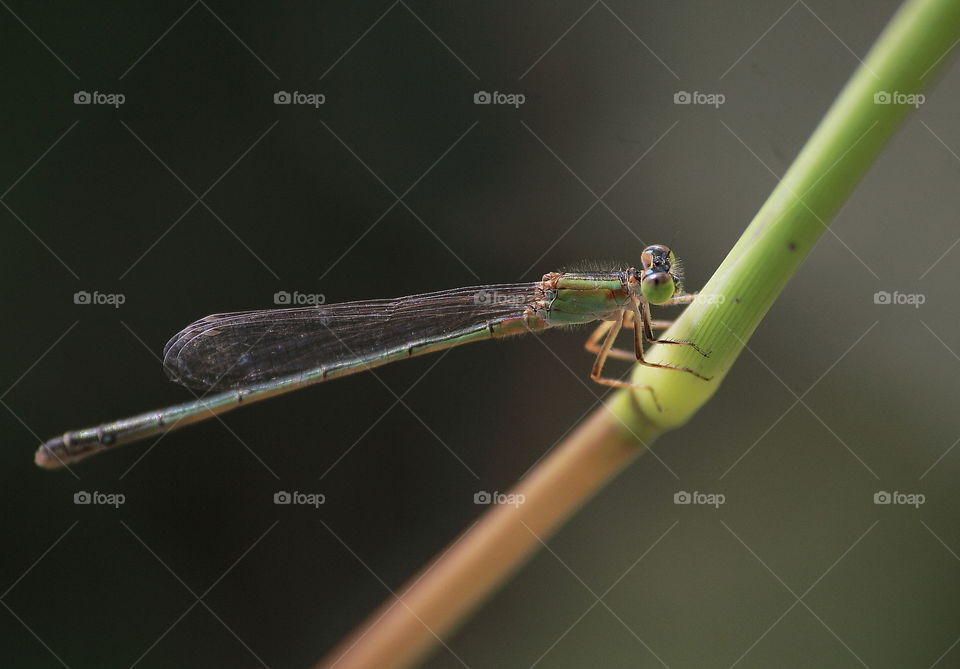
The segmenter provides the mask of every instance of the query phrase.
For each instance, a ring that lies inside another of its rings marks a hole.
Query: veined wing
[[[519,315],[536,299],[535,283],[525,283],[462,288],[393,299],[361,301],[328,305],[214,314],[196,321],[171,338],[164,350],[164,368],[170,379],[189,387],[200,389],[223,389],[243,386],[317,368],[331,368],[374,360],[383,355],[415,345],[441,340]]]

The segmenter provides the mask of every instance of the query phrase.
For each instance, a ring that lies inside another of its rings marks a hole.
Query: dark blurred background
[[[685,261],[689,288],[701,287],[777,182],[898,5],[892,1],[452,3],[432,2],[327,3],[39,4],[10,0],[0,12],[5,91],[0,117],[5,325],[2,329],[3,532],[0,649],[6,666],[305,667],[320,657],[482,512],[474,493],[505,490],[559,441],[606,390],[585,382],[592,359],[581,349],[586,330],[471,346],[315,387],[212,421],[51,474],[31,464],[37,443],[55,434],[191,398],[166,380],[157,358],[169,336],[209,312],[273,307],[276,291],[324,296],[328,302],[395,296],[474,284],[535,280],[545,271],[595,258],[635,263],[644,242],[670,242]],[[949,65],[919,110],[896,136],[767,317],[720,391],[687,427],[664,438],[584,509],[425,664],[429,667],[960,667],[960,533],[957,286],[960,195],[960,69]],[[280,490],[325,494],[322,507],[274,505]],[[722,507],[673,504],[678,491],[723,494]],[[81,491],[125,495],[121,507],[73,504]],[[273,104],[279,91],[324,94],[321,106]],[[473,103],[478,91],[523,94],[522,106]],[[123,105],[73,104],[79,91],[124,95]],[[882,491],[924,495],[922,506],[873,503]],[[123,296],[122,306],[74,303],[78,291]],[[674,104],[680,92],[724,95],[723,105]],[[923,296],[923,305],[874,303],[877,291]]]

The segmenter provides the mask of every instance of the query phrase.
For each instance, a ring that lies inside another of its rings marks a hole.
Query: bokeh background
[[[587,331],[475,345],[319,386],[209,422],[51,474],[31,464],[36,445],[54,434],[190,398],[163,376],[158,357],[169,335],[208,312],[272,307],[276,291],[322,294],[328,302],[393,296],[481,283],[535,280],[545,271],[591,259],[636,263],[644,242],[669,242],[685,261],[689,288],[701,287],[777,182],[898,5],[892,1],[448,3],[443,2],[82,4],[7,1],[0,12],[5,95],[0,114],[4,308],[0,386],[3,449],[0,650],[6,666],[304,667],[316,660],[485,510],[473,502],[477,491],[504,491],[555,445],[606,391],[585,382],[592,359],[580,348]],[[683,429],[665,437],[585,508],[426,663],[426,667],[960,667],[960,449],[957,219],[960,208],[960,69],[949,65],[923,104],[890,144],[766,319],[716,397]],[[323,493],[321,508],[274,505],[279,490]],[[273,104],[277,91],[325,94],[323,106]],[[722,507],[673,504],[678,491],[723,494]],[[121,507],[73,504],[79,491],[123,494]],[[473,104],[477,91],[524,94],[522,106]],[[73,104],[77,91],[123,94],[121,106]],[[925,495],[921,506],[873,504],[879,491]],[[78,290],[124,296],[122,306],[75,304]],[[722,106],[673,103],[680,91],[724,95]],[[924,296],[922,306],[874,303],[877,291]]]

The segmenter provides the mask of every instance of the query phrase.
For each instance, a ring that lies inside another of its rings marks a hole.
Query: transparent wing
[[[367,362],[413,345],[437,341],[521,314],[535,298],[534,283],[524,283],[463,288],[385,300],[373,300],[327,305],[215,314],[196,321],[171,338],[164,350],[164,368],[170,379],[186,386],[199,389],[222,389],[238,387],[312,369]]]

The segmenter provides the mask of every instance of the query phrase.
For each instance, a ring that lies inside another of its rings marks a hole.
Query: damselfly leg
[[[656,339],[653,335],[653,330],[664,330],[673,325],[673,321],[652,319],[648,302],[632,299],[629,307],[622,309],[614,320],[602,322],[593,332],[585,343],[586,350],[597,355],[591,373],[591,379],[600,384],[609,386],[649,390],[658,410],[662,410],[653,388],[644,384],[639,384],[603,376],[602,374],[607,358],[631,361],[647,366],[686,372],[700,379],[710,380],[690,368],[650,362],[644,359],[643,342],[689,346],[705,357],[709,356],[692,342],[673,340]],[[615,348],[613,345],[620,330],[625,327],[633,329],[634,351]],[[687,304],[695,299],[695,293],[672,297],[666,304]]]
[[[608,355],[611,350],[612,345],[624,324],[625,315],[630,312],[621,309],[614,321],[607,321],[611,324],[607,329],[606,335],[598,350],[597,355],[591,373],[591,379],[598,384],[614,387],[640,389],[649,391],[658,411],[663,411],[652,386],[601,376]]]
[[[613,321],[602,321],[600,325],[595,328],[584,344],[584,349],[595,355],[599,354],[604,337],[613,325]],[[634,362],[637,358],[635,351],[612,347],[608,352],[608,357],[615,359]],[[669,320],[650,320],[650,327],[655,330],[665,330],[672,326],[675,321]],[[634,318],[632,310],[625,313],[623,327],[634,329]]]

